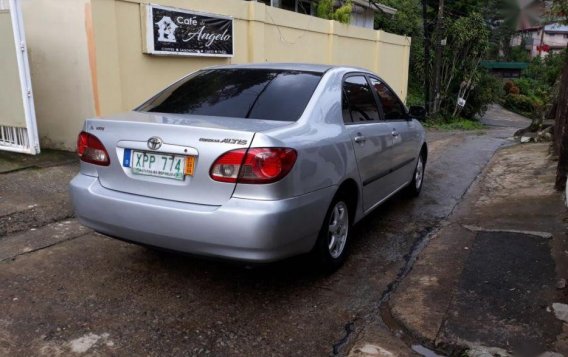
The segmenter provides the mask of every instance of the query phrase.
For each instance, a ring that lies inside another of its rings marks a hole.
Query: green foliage
[[[334,8],[334,0],[320,0],[317,6],[316,11],[316,15],[321,18],[330,20],[334,20],[347,25],[350,21],[352,10],[352,5],[351,0],[346,1],[343,5],[338,8]]]
[[[375,17],[375,27],[382,30],[396,34],[414,37],[422,34],[422,23],[421,0],[382,0],[381,3],[385,5],[393,7],[397,9],[397,13],[393,15],[384,14],[379,12]]]
[[[333,0],[320,0],[316,8],[316,16],[325,19],[331,19],[333,12]]]
[[[416,83],[416,87],[423,87],[424,79],[424,51],[423,42],[424,36],[423,29],[421,5],[421,0],[381,0],[382,4],[393,7],[397,9],[397,13],[393,15],[389,15],[380,12],[376,12],[374,24],[375,28],[388,32],[404,36],[408,36],[412,38],[410,53],[409,83]]]
[[[564,52],[559,54],[550,54],[543,59],[539,57],[534,58],[529,64],[527,70],[523,72],[523,77],[529,78],[537,81],[550,87],[553,86],[557,79],[559,78],[566,60],[567,53]]]
[[[352,6],[351,1],[347,1],[347,2],[336,10],[333,15],[333,19],[341,23],[348,24],[350,21],[352,10]]]
[[[505,84],[505,95],[502,100],[504,107],[510,110],[534,119],[539,119],[547,114],[547,112],[550,108],[550,103],[554,102],[554,96],[553,89],[559,78],[566,60],[567,53],[560,54],[550,54],[544,58],[537,57],[530,61],[529,67],[523,73],[522,77],[513,81],[510,81]]]
[[[422,0],[380,0],[384,4],[398,9],[395,15],[377,13],[375,20],[375,28],[393,33],[412,37],[410,56],[409,83],[407,105],[424,105],[424,83],[428,77],[432,85],[432,66],[436,39],[447,38],[447,44],[444,48],[444,60],[446,65],[444,69],[442,113],[443,117],[453,117],[457,99],[462,83],[466,83],[468,87],[464,96],[468,99],[462,115],[469,117],[482,114],[502,89],[494,79],[477,69],[479,60],[484,57],[490,47],[490,42],[493,38],[487,25],[503,18],[503,13],[508,13],[511,5],[516,0],[464,0],[446,1],[445,21],[442,33],[433,34],[438,5],[437,1],[428,1],[427,18],[422,19]],[[503,26],[499,41],[508,44],[514,26]],[[432,44],[430,58],[425,58],[424,45],[425,38],[424,19],[427,24],[428,41]],[[469,91],[470,86],[475,89]]]
[[[454,117],[443,119],[440,117],[435,117],[437,118],[432,118],[425,123],[424,122],[425,127],[433,129],[444,130],[480,130],[485,129],[485,126],[481,123],[479,121],[466,119],[458,117]]]
[[[514,86],[515,86],[519,89],[519,93],[512,93],[515,94],[519,94],[528,95],[532,93],[532,88],[530,87],[534,85],[534,81],[528,78],[521,78],[516,80],[515,81],[513,85]],[[508,92],[511,93],[511,91]]]
[[[445,32],[438,35],[437,39],[447,38],[447,44],[443,49],[441,80],[441,103],[433,111],[438,110],[448,116],[455,116],[460,112],[456,104],[458,97],[467,97],[472,88],[476,87],[482,75],[479,65],[481,60],[485,55],[489,47],[489,38],[490,32],[486,25],[482,16],[477,13],[473,13],[468,16],[461,17],[456,20],[447,20]],[[488,103],[478,103],[477,109],[481,109]],[[479,100],[488,96],[478,96]]]
[[[465,72],[466,73],[477,69],[480,60],[485,54],[488,48],[489,42],[489,30],[480,14],[474,13],[466,17],[461,17],[454,21],[448,20],[447,29],[440,38],[446,37],[448,44],[444,48],[444,59],[446,63],[449,77],[455,76]]]
[[[508,94],[504,97],[503,106],[512,111],[528,117],[532,117],[536,110],[538,103],[534,102],[531,98],[525,95],[521,94]]]
[[[524,48],[525,48],[524,41],[522,41],[520,46],[511,47],[508,52],[508,54],[505,59],[508,61],[515,62],[528,62],[530,61],[530,57],[528,53]]]
[[[424,106],[424,100],[425,100],[423,92],[423,88],[419,87],[416,82],[411,82],[410,84],[409,82],[409,87],[407,96],[406,100],[406,104],[408,107],[413,106]]]
[[[502,90],[502,82],[483,69],[479,74],[479,77],[475,86],[471,91],[467,100],[466,105],[461,112],[461,116],[465,118],[472,119],[483,116],[488,108],[489,104],[496,102],[500,97]]]
[[[568,0],[555,0],[553,4],[553,12],[558,16],[565,19],[564,22],[568,24],[568,17],[566,17],[568,14]]]
[[[482,13],[484,9],[486,9],[491,6],[496,1],[482,0],[454,0],[445,2],[446,12],[450,15],[457,15],[466,16],[472,13]]]
[[[489,0],[487,5],[483,11],[485,18],[492,28],[491,43],[489,51],[486,59],[510,61],[529,62],[529,55],[523,50],[525,43],[518,47],[510,47],[511,37],[516,34],[516,31],[521,20],[521,9],[518,0]]]

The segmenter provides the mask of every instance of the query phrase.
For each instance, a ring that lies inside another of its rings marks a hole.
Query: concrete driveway
[[[452,212],[498,148],[507,143],[515,130],[507,119],[502,126],[476,132],[430,132],[430,153],[422,196],[414,200],[395,197],[357,225],[351,255],[344,267],[331,276],[318,274],[309,259],[301,257],[273,265],[252,267],[158,252],[108,238],[83,228],[72,218],[68,200],[62,191],[77,168],[77,163],[66,160],[43,166],[23,167],[0,174],[0,197],[3,201],[0,228],[0,293],[0,355],[21,356],[41,355],[56,356],[79,354],[94,356],[117,355],[182,356],[189,355],[300,356],[346,355],[364,330],[366,335],[381,339],[382,347],[399,355],[413,354],[412,350],[386,327],[380,316],[380,310],[413,264],[417,255],[424,247],[428,234],[437,229]],[[370,336],[368,326],[374,326]]]

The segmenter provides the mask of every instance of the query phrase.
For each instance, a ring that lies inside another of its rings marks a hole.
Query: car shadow
[[[351,238],[350,255],[344,265],[335,272],[322,271],[313,256],[306,254],[271,263],[261,264],[254,264],[183,254],[151,248],[141,248],[142,259],[152,266],[185,280],[202,279],[205,274],[217,283],[222,285],[239,281],[240,286],[248,285],[261,286],[287,286],[294,284],[326,282],[333,276],[352,275],[365,268],[357,267],[361,260],[368,262],[376,260],[375,255],[384,253],[381,240],[380,233],[395,230],[400,217],[407,219],[405,212],[413,207],[414,203],[401,194],[397,194],[383,204],[354,226]],[[397,257],[389,260],[398,260],[402,254],[396,253]]]

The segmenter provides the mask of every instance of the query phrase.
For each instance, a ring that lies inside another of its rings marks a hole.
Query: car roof
[[[304,71],[320,73],[324,73],[330,69],[335,68],[346,68],[368,72],[370,71],[364,69],[348,66],[341,66],[320,64],[300,63],[268,63],[237,64],[225,65],[211,67],[208,69],[240,69],[238,68],[247,69],[263,69],[286,70]]]

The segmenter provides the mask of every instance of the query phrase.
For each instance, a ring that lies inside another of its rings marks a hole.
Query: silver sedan
[[[83,224],[109,236],[139,244],[194,254],[227,258],[251,262],[271,262],[295,255],[311,252],[325,268],[334,269],[343,263],[348,251],[352,226],[401,189],[411,196],[419,195],[422,186],[427,155],[424,128],[414,117],[421,115],[421,108],[407,109],[387,83],[373,73],[358,68],[301,64],[260,64],[215,67],[192,73],[162,91],[134,110],[120,115],[86,120],[78,139],[77,151],[81,161],[81,169],[70,185],[76,215]]]

